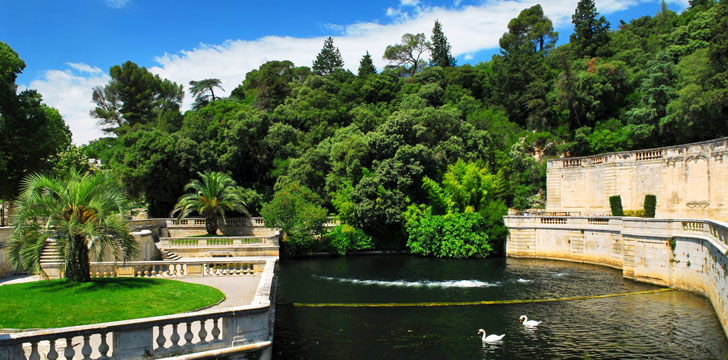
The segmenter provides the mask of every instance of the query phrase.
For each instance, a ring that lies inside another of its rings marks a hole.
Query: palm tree
[[[224,91],[225,90],[221,87],[221,83],[220,79],[212,78],[196,81],[189,81],[190,88],[190,92],[195,98],[194,108],[198,109],[205,106],[211,101],[215,101],[216,99],[214,92],[214,88],[218,88]],[[204,94],[209,91],[210,95]]]
[[[115,180],[105,172],[81,173],[73,169],[63,176],[47,176],[39,174],[28,175],[21,183],[21,193],[17,201],[18,209],[13,219],[14,231],[9,242],[10,247],[9,260],[20,270],[31,270],[40,271],[40,256],[47,238],[55,238],[60,255],[64,260],[64,276],[71,281],[85,282],[90,281],[89,249],[94,250],[98,259],[102,258],[104,251],[111,250],[115,259],[125,261],[133,259],[138,250],[136,242],[130,234],[123,215],[127,202]]]
[[[191,189],[195,192],[183,194],[178,200],[172,213],[180,212],[177,219],[181,219],[195,212],[206,218],[206,230],[209,235],[215,235],[218,229],[217,218],[219,214],[225,222],[225,211],[230,210],[239,211],[249,215],[241,193],[235,182],[229,175],[220,172],[198,173],[202,181],[196,179],[187,184],[184,188],[184,192]]]

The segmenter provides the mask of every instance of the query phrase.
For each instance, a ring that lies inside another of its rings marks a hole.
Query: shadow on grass
[[[49,292],[66,291],[71,290],[88,292],[99,291],[106,291],[118,289],[128,289],[145,288],[158,285],[162,282],[158,279],[134,278],[105,278],[101,279],[93,279],[89,282],[75,282],[63,279],[59,280],[40,281],[27,284],[27,289],[32,290],[39,290]]]

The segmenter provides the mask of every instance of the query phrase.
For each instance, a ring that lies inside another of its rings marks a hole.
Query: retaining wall
[[[604,154],[586,157],[568,158],[549,160],[547,164],[547,210],[569,212],[573,214],[611,214],[608,197],[620,194],[624,209],[643,209],[644,195],[653,194],[657,196],[656,218],[696,218],[728,221],[728,189],[725,185],[725,179],[728,175],[728,137],[704,142],[652,149]]]
[[[654,219],[603,217],[563,217],[505,216],[504,220],[510,232],[506,245],[506,256],[565,260],[603,265],[621,269],[625,278],[699,293],[709,298],[726,335],[728,337],[728,224],[709,220],[679,219]]]

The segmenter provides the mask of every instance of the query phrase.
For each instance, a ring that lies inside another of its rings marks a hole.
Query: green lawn
[[[194,310],[217,303],[224,298],[224,294],[216,288],[172,280],[139,278],[109,278],[107,279],[94,279],[88,283],[75,283],[64,280],[43,281],[0,286],[0,328],[9,328],[20,329],[62,327],[172,314]]]

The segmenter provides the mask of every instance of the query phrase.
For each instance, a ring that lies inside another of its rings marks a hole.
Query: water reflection
[[[393,308],[303,308],[286,305],[295,302],[390,302],[467,301],[540,298],[593,295],[648,290],[656,287],[623,279],[620,271],[602,267],[553,261],[506,259],[455,261],[409,257],[363,257],[349,258],[282,261],[280,273],[274,357],[280,359],[527,359],[579,358],[608,359],[620,358],[728,359],[728,344],[708,299],[684,292],[673,292],[636,296],[563,302],[478,306]],[[480,336],[474,335],[480,327],[490,334],[507,334],[500,344],[483,346]],[[525,327],[518,320],[523,313],[543,322],[536,328]],[[497,286],[439,286],[463,281],[492,284]]]

